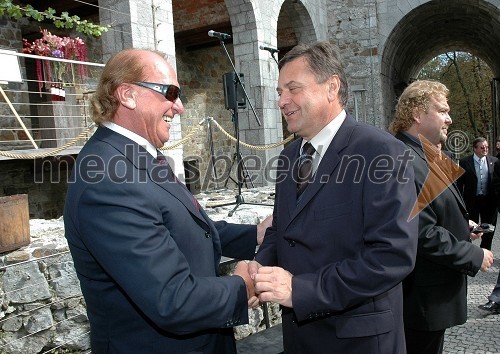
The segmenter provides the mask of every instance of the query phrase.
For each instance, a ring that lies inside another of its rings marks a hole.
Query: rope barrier
[[[264,145],[258,146],[248,144],[244,142],[240,141],[240,145],[241,145],[254,150],[263,150],[272,149],[285,144],[290,141],[293,140],[294,135],[290,135],[288,138],[280,142],[268,145]],[[209,117],[209,120],[213,121],[216,127],[225,135],[230,139],[236,143],[237,139],[231,135],[215,120],[211,117]]]
[[[198,129],[200,129],[205,120],[204,118],[198,125],[190,129],[190,130],[186,135],[186,136],[176,143],[171,145],[160,148],[160,150],[170,150],[175,148],[181,145],[189,139],[195,134]]]
[[[0,155],[3,156],[18,159],[30,159],[41,158],[50,156],[54,156],[55,154],[64,150],[70,147],[80,140],[86,137],[86,135],[95,127],[95,123],[90,124],[85,130],[72,140],[60,147],[50,151],[44,153],[34,154],[19,154],[11,153],[4,151],[0,151]]]
[[[0,156],[3,156],[16,159],[32,159],[52,156],[70,147],[80,140],[86,137],[95,126],[95,123],[92,123],[74,139],[62,146],[53,150],[44,153],[34,154],[17,154],[4,151],[0,151]],[[174,144],[160,148],[160,150],[171,150],[183,144],[193,136],[202,126],[206,119],[203,119],[198,125],[190,129],[186,136]],[[261,145],[259,146],[253,145],[240,141],[241,145],[253,150],[263,150],[272,149],[285,144],[293,139],[293,135],[290,135],[288,138],[280,142],[268,145]],[[229,133],[212,117],[208,117],[207,119],[215,124],[216,127],[227,137],[234,142],[238,140]]]

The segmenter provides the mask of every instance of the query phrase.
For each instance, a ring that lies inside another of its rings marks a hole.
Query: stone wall
[[[85,352],[90,348],[90,330],[85,305],[64,234],[63,218],[48,220],[30,219],[31,244],[9,253],[0,254],[0,353],[19,354],[31,354],[42,353],[58,348],[78,353]],[[205,209],[213,220],[225,219],[229,222],[255,224],[271,213],[271,207],[241,206],[233,216],[228,219],[227,214],[234,206]],[[264,318],[263,307],[253,310],[249,310],[250,324],[235,327],[235,338],[240,339],[266,328]],[[268,201],[273,188],[245,192],[245,199],[250,202],[261,202]],[[201,193],[198,197],[200,204],[204,206],[210,201],[218,200],[222,203],[227,202],[228,197],[232,202],[233,195],[214,194]],[[268,304],[268,313],[271,326],[281,322],[280,310],[276,304]],[[230,274],[235,263],[231,262],[221,265],[221,274]]]
[[[380,97],[377,93],[377,88],[380,84],[378,72],[379,68],[378,47],[378,27],[375,4],[361,0],[352,0],[349,6],[345,6],[344,2],[336,1],[328,1],[328,7],[329,17],[328,36],[331,42],[337,44],[340,50],[349,84],[349,98],[348,109],[350,113],[355,114],[355,107],[354,100],[357,99],[358,119],[379,127],[386,124],[386,120],[380,116],[379,108],[380,104]]]
[[[85,305],[63,232],[61,219],[52,221],[30,221],[31,235],[31,245],[0,256],[0,353],[23,354],[40,353],[47,350],[60,347],[73,350],[84,350],[90,348],[89,327]]]
[[[230,133],[234,136],[234,125],[231,119],[231,113],[225,108],[223,78],[223,74],[232,71],[230,64],[221,46],[217,45],[213,47],[195,50],[181,50],[177,52],[178,79],[183,91],[182,97],[186,112],[181,118],[183,137],[204,118],[212,117]],[[234,143],[216,128],[212,125],[211,129],[212,133],[213,148],[214,156],[219,157],[223,156],[216,165],[216,173],[213,173],[211,165],[211,151],[209,141],[208,127],[205,123],[202,128],[198,130],[197,134],[183,146],[184,156],[184,161],[197,161],[197,166],[200,172],[200,179],[198,183],[203,191],[225,183],[224,174],[229,172],[229,166],[224,162],[231,159],[234,152]],[[232,45],[227,45],[228,50],[232,56]],[[216,183],[212,179],[216,176],[220,180]],[[228,187],[233,187],[235,184],[228,183]]]
[[[172,5],[175,10],[173,13],[174,27],[176,32],[190,29],[194,27],[202,27],[209,26],[213,24],[223,23],[230,20],[227,12],[227,8],[224,1],[216,0],[200,0],[194,1],[176,0],[172,0]]]
[[[37,218],[48,219],[57,218],[62,215],[70,169],[74,161],[73,156],[61,156],[52,158],[19,160],[0,160],[0,196],[6,196],[20,194],[28,194],[30,218]]]

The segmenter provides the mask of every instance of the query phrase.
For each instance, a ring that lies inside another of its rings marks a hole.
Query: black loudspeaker
[[[224,91],[225,107],[227,109],[234,109],[239,108],[241,109],[246,108],[246,100],[244,92],[242,86],[244,86],[244,73],[239,73],[240,80],[242,85],[237,83],[237,89],[235,89],[235,81],[237,81],[236,74],[235,72],[224,73],[223,78]]]

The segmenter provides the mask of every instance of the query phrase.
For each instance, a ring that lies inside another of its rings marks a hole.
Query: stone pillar
[[[103,57],[104,63],[115,53],[123,49],[132,48],[153,49],[163,52],[171,65],[176,69],[172,4],[172,0],[154,0],[150,2],[139,0],[99,0],[99,7],[100,20],[102,25],[112,24],[112,29],[102,35]],[[180,179],[184,181],[184,174],[182,146],[167,151],[166,154],[174,159],[174,171]],[[173,144],[182,138],[181,134],[180,117],[175,116],[170,131],[170,140],[165,146]],[[106,9],[113,9],[113,12]]]
[[[268,145],[283,141],[281,115],[277,109],[276,81],[278,72],[276,63],[269,56],[269,52],[264,52],[259,49],[259,44],[276,45],[276,20],[278,16],[279,9],[263,4],[267,11],[259,11],[260,4],[256,3],[254,8],[249,1],[243,1],[247,6],[242,6],[236,2],[226,1],[233,29],[234,60],[237,71],[245,74],[245,88],[249,97],[247,104],[247,109],[239,112],[240,137],[242,141],[254,145]],[[252,156],[246,163],[250,175],[256,178],[253,184],[257,186],[274,184],[274,177],[269,173],[272,169],[269,165],[284,146],[280,146],[272,149],[262,150],[250,150],[246,148],[241,149],[243,157]],[[251,104],[255,110],[256,116],[251,108]],[[257,123],[257,117],[260,121],[261,125]]]

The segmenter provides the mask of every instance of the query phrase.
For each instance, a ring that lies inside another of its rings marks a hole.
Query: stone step
[[[244,338],[236,342],[237,350],[238,354],[276,354],[283,353],[282,327],[281,323],[261,331]]]

